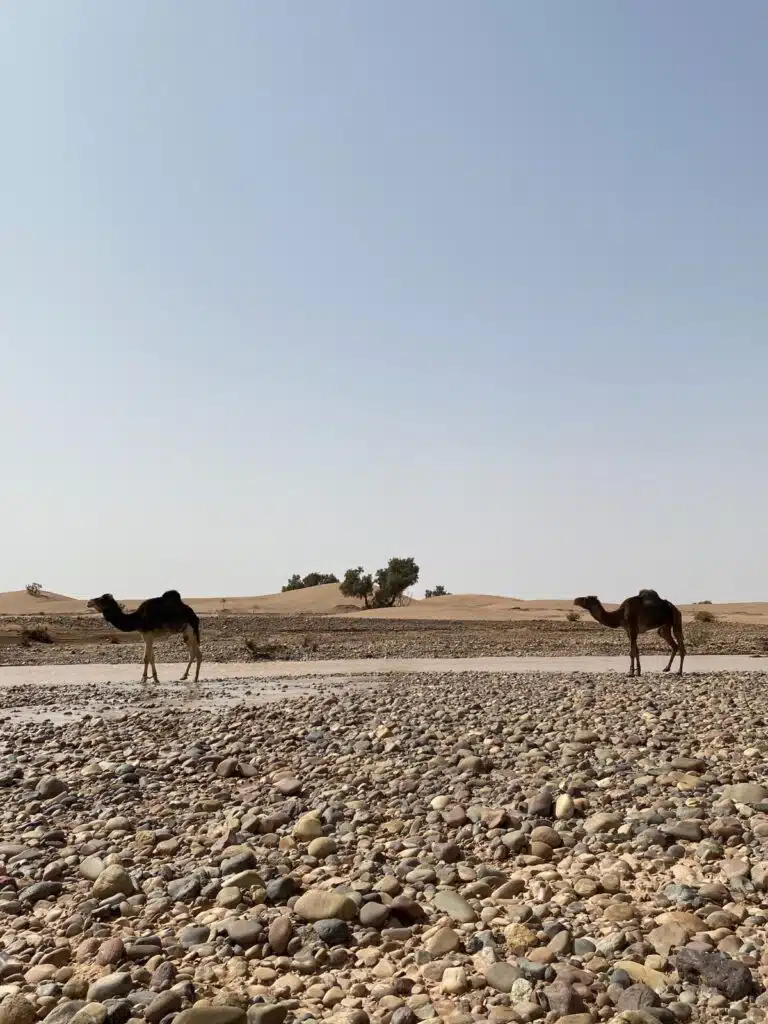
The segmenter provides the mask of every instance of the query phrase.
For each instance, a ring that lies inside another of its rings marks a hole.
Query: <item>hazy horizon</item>
[[[191,597],[277,592],[292,573],[380,567],[390,556],[413,556],[422,568],[419,586],[530,599],[592,593],[612,602],[650,586],[675,602],[768,600],[768,565],[762,551],[768,445],[766,320],[768,255],[767,150],[758,107],[768,85],[768,8],[761,2],[545,0],[541,3],[375,0],[173,2],[15,2],[0,11],[0,78],[6,142],[0,176],[0,293],[2,474],[0,592],[34,581],[66,594],[146,597],[172,587]]]

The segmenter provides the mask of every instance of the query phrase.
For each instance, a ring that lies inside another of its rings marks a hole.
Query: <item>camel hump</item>
[[[168,590],[162,594],[162,599],[168,601],[181,603],[181,597],[180,593],[176,590]]]
[[[650,589],[643,589],[639,591],[638,596],[645,601],[652,601],[657,602],[661,601],[661,598],[657,591]]]

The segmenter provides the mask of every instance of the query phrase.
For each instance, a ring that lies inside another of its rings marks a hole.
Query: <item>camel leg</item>
[[[686,653],[682,624],[682,617],[678,616],[674,622],[672,627],[678,647],[680,659],[677,675],[683,675],[683,664]]]
[[[149,661],[152,671],[153,680],[158,683],[159,683],[154,653],[153,638],[151,637],[147,639],[147,643],[149,654]]]
[[[143,672],[141,680],[142,683],[146,683],[147,681],[149,667],[150,649],[149,641],[147,637],[143,637],[145,645]]]
[[[630,667],[629,676],[640,675],[641,673],[639,654],[637,639],[638,633],[635,625],[634,629],[631,625],[627,630],[630,642]]]
[[[669,672],[673,663],[674,659],[678,652],[678,646],[673,638],[671,628],[668,624],[659,628],[658,631],[659,635],[664,639],[671,649],[671,653],[669,661],[663,671],[664,673]]]
[[[189,652],[189,660],[181,679],[183,681],[187,680],[193,661],[197,660],[197,666],[195,678],[196,683],[198,680],[200,664],[202,659],[198,642],[191,627],[187,626],[184,631],[184,639]]]

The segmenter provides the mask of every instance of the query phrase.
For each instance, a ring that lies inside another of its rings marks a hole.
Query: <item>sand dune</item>
[[[308,614],[400,619],[445,620],[507,620],[562,619],[574,608],[570,598],[526,601],[519,598],[480,594],[460,594],[428,599],[412,599],[399,608],[363,610],[362,602],[343,597],[336,583],[311,588],[269,595],[236,597],[184,597],[200,614],[272,614],[283,615]],[[0,593],[0,615],[66,615],[87,613],[86,600],[49,592],[33,597],[22,591]],[[686,604],[679,606],[688,620],[698,611],[705,609],[721,620],[746,623],[768,623],[768,602],[704,605]],[[141,599],[122,599],[128,611],[135,608]],[[616,604],[607,604],[607,608],[615,608]]]
[[[0,615],[17,615],[40,614],[52,615],[81,613],[86,610],[86,602],[60,594],[46,591],[37,596],[30,596],[25,590],[0,593]]]

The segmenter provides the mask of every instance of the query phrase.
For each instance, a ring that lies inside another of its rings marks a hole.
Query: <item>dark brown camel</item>
[[[637,676],[641,674],[640,662],[637,641],[638,635],[655,629],[671,648],[671,656],[663,672],[669,672],[675,657],[679,653],[680,661],[677,675],[682,675],[686,651],[684,642],[681,613],[675,605],[659,596],[655,590],[642,590],[635,596],[629,597],[614,611],[607,611],[595,595],[576,598],[573,604],[586,610],[596,621],[610,628],[624,627],[630,641],[630,676],[634,676],[636,664]]]
[[[140,632],[145,644],[145,652],[142,682],[147,682],[148,669],[151,665],[154,682],[159,682],[154,656],[153,644],[155,639],[168,635],[181,633],[189,651],[189,661],[181,680],[187,680],[192,663],[196,660],[195,682],[198,681],[202,658],[200,643],[199,619],[193,609],[183,602],[179,593],[171,589],[160,597],[147,600],[140,604],[135,611],[126,613],[111,594],[106,594],[88,601],[88,607],[98,610],[107,622],[124,632]]]

